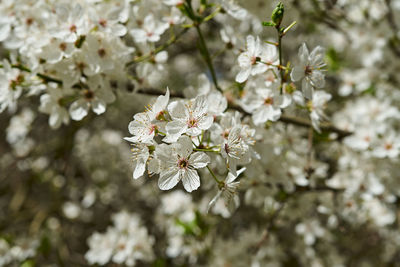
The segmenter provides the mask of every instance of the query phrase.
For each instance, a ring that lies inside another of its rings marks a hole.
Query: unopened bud
[[[276,27],[279,27],[282,21],[284,13],[284,6],[280,1],[273,11],[271,16],[272,22],[274,22],[276,25]]]

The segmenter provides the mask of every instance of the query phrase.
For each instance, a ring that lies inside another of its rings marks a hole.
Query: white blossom
[[[324,60],[325,52],[323,48],[319,46],[315,47],[310,54],[305,43],[303,43],[299,50],[300,64],[294,67],[291,73],[291,77],[293,81],[302,81],[302,90],[304,94],[307,99],[311,99],[313,95],[314,88],[320,88],[324,87],[325,83],[325,79],[323,71],[323,67],[325,66]]]

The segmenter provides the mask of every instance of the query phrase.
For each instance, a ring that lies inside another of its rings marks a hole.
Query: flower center
[[[229,154],[230,150],[230,149],[227,143],[225,143],[224,148],[226,153]]]
[[[156,119],[159,120],[166,120],[164,115],[164,111],[161,111],[157,114]]]
[[[273,98],[269,97],[265,99],[264,102],[265,105],[272,105],[274,102]]]
[[[83,70],[86,66],[87,65],[83,62],[79,62],[77,63],[76,64],[76,68],[82,71],[83,71]]]
[[[32,25],[33,21],[34,21],[33,18],[28,18],[26,19],[26,23],[28,26]]]
[[[254,65],[256,64],[256,62],[261,60],[261,58],[259,57],[254,56],[252,57],[251,58],[251,64]]]
[[[149,130],[149,134],[152,134],[156,129],[157,131],[157,126],[155,125],[151,125]]]
[[[89,101],[93,99],[94,98],[94,94],[93,91],[87,89],[85,90],[84,90],[83,94],[86,100],[90,100]]]
[[[67,44],[63,42],[61,43],[60,43],[59,47],[61,51],[66,51],[67,45]]]
[[[391,150],[393,148],[393,144],[389,143],[385,143],[385,147],[384,145],[385,150]]]
[[[194,118],[190,118],[187,123],[189,128],[197,127],[198,123],[198,121]]]
[[[305,75],[311,75],[313,70],[312,71],[312,67],[310,66],[305,66]]]
[[[101,48],[97,51],[99,56],[103,58],[104,57],[106,56],[106,50],[103,48]]]
[[[100,25],[105,28],[107,25],[107,21],[104,19],[100,19],[99,22]]]
[[[178,167],[181,169],[187,169],[187,168],[189,165],[188,160],[184,158],[182,158],[178,160]]]
[[[223,138],[227,139],[229,135],[229,130],[225,130],[222,134]]]
[[[77,30],[77,29],[76,25],[72,24],[74,25],[71,25],[69,29],[71,33],[72,32],[76,32]]]

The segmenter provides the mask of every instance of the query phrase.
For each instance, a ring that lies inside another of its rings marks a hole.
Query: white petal
[[[114,25],[114,27],[112,29],[112,33],[116,35],[117,36],[124,36],[127,32],[127,30],[125,26],[121,24],[117,23],[119,24]]]
[[[53,111],[50,115],[49,120],[49,124],[51,128],[55,129],[59,128],[62,122],[62,119],[60,115],[57,111],[56,109],[55,111]]]
[[[311,62],[309,63],[313,66],[319,66],[324,65],[325,50],[323,47],[319,46],[318,46],[314,48],[310,55]]]
[[[206,153],[202,152],[195,152],[190,156],[189,163],[192,166],[197,169],[206,167],[209,162],[210,162],[210,158]]]
[[[4,24],[0,26],[0,42],[4,41],[9,35],[11,29],[10,24],[6,23],[8,24]]]
[[[304,70],[305,66],[303,65],[299,65],[301,66],[296,66],[292,69],[291,76],[292,81],[296,82],[297,81],[298,81],[304,77],[305,73],[305,68]]]
[[[183,136],[179,138],[178,143],[179,145],[177,153],[179,155],[182,157],[187,159],[192,152],[193,150],[193,145],[190,138],[187,136]]]
[[[198,122],[198,128],[200,128],[202,130],[206,130],[210,128],[214,120],[213,116],[203,116]]]
[[[238,60],[239,65],[241,68],[245,68],[251,66],[251,60],[250,56],[248,52],[244,52],[239,55]]]
[[[277,95],[279,96],[275,97],[276,100],[275,101],[280,108],[285,108],[289,106],[291,104],[292,100],[290,96],[291,95],[285,94],[281,95]]]
[[[303,95],[301,91],[296,91],[292,94],[293,100],[294,100],[296,104],[303,106],[305,105],[305,103]]]
[[[214,197],[209,203],[207,207],[207,211],[205,212],[209,213],[209,210],[214,207],[214,206],[216,202],[220,197],[222,192],[220,189],[217,194]]]
[[[99,115],[105,112],[106,110],[106,106],[105,102],[101,99],[95,98],[91,103],[93,112]]]
[[[305,98],[310,99],[312,99],[313,94],[313,90],[314,91],[312,86],[308,80],[307,79],[303,79],[302,84],[302,90],[305,97]]]
[[[198,189],[200,185],[200,178],[196,170],[187,169],[184,174],[183,178],[182,179],[183,185],[186,191],[191,192],[194,190]]]
[[[141,29],[132,29],[130,32],[130,33],[135,40],[135,41],[139,43],[146,42],[147,38],[147,35],[145,31]]]
[[[266,122],[268,118],[268,109],[264,106],[262,106],[256,110],[252,115],[252,117],[254,124],[258,126]]]
[[[176,186],[180,179],[179,175],[179,171],[177,169],[173,169],[166,172],[161,173],[158,181],[158,185],[161,190],[167,190],[171,189]]]
[[[166,126],[167,135],[170,135],[174,137],[179,137],[179,136],[187,131],[187,125],[186,123],[181,121],[176,120],[174,121],[168,122]]]
[[[70,113],[72,119],[78,121],[82,119],[88,114],[89,106],[89,105],[85,100],[81,99],[79,100],[78,100],[73,103],[72,104],[69,109],[69,113]]]
[[[205,74],[200,74],[198,77],[198,93],[199,95],[208,94],[210,92],[211,86],[210,80],[209,80]]]
[[[202,132],[202,130],[198,127],[191,127],[187,129],[186,133],[191,136],[199,136]]]
[[[146,167],[146,163],[148,158],[148,154],[150,153],[143,152],[145,153],[135,161],[135,165],[136,163],[133,173],[133,177],[134,179],[138,179],[138,178],[142,177]]]
[[[239,169],[236,174],[236,176],[234,175],[230,172],[228,174],[226,178],[225,183],[231,183],[235,181],[238,176],[246,170],[246,167],[242,167],[244,168]]]
[[[324,87],[325,83],[325,81],[324,74],[322,72],[318,71],[314,71],[311,76],[310,78],[312,82],[315,87],[320,88]]]
[[[249,35],[248,35],[246,39],[246,44],[247,50],[248,50],[250,54],[254,54],[254,53],[256,46],[255,38],[253,36]]]
[[[247,67],[249,68],[243,69],[237,74],[235,79],[237,83],[242,83],[247,80],[251,72],[251,67]]]
[[[308,62],[309,54],[308,48],[307,47],[305,43],[303,43],[300,48],[299,51],[299,56],[302,63],[304,64]]]
[[[155,57],[155,61],[158,63],[165,63],[167,61],[168,57],[168,52],[166,51],[162,51],[158,53],[157,53]]]
[[[268,70],[268,66],[262,63],[259,62],[257,63],[256,64],[252,66],[251,71],[251,75],[254,75],[252,76],[266,72]]]
[[[170,115],[173,119],[180,119],[184,120],[189,117],[189,115],[186,107],[183,101],[173,101],[175,102],[171,102],[168,106],[168,111]]]
[[[123,139],[130,142],[136,143],[138,141],[138,137],[134,136],[130,137],[124,137]]]
[[[193,112],[194,116],[200,116],[206,113],[208,109],[208,105],[207,98],[205,95],[201,95],[196,97],[194,102],[193,105]]]

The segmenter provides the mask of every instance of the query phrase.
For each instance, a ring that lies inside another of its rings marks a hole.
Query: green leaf
[[[339,70],[342,64],[341,65],[341,60],[339,55],[334,48],[329,48],[326,53],[326,59],[330,71],[335,72]]]
[[[21,267],[34,267],[35,265],[34,261],[32,260],[27,260],[23,262],[20,266]]]
[[[270,21],[266,21],[262,22],[262,25],[268,27],[275,27],[276,25],[274,22]]]

